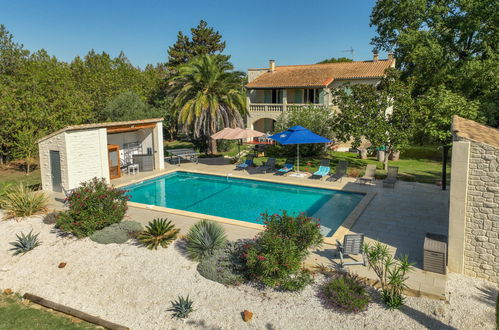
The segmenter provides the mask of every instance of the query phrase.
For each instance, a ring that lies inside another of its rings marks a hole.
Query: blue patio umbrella
[[[297,168],[299,173],[299,144],[322,143],[328,143],[333,142],[326,138],[316,134],[309,130],[301,126],[297,125],[297,126],[292,127],[285,131],[280,133],[275,134],[268,137],[284,145],[297,144]]]

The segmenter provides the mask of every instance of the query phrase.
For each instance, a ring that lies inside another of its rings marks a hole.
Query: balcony
[[[247,109],[251,112],[280,112],[294,108],[298,107],[311,106],[318,108],[323,108],[326,106],[323,104],[285,104],[263,103],[250,103]]]

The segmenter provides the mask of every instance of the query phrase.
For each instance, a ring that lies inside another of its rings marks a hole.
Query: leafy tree
[[[409,142],[414,133],[417,114],[413,100],[410,93],[411,86],[400,81],[398,71],[391,71],[378,85],[358,84],[349,86],[348,90],[340,88],[334,90],[335,100],[340,112],[336,121],[335,130],[338,138],[344,142],[352,140],[354,148],[360,146],[363,137],[369,140],[374,147],[384,146],[386,150],[384,163],[387,170],[390,155],[404,148]]]
[[[160,114],[158,110],[142,101],[138,95],[131,91],[126,91],[111,99],[103,111],[103,115],[107,117],[106,119],[112,121],[125,121],[143,119],[159,116]]]
[[[15,152],[14,156],[20,159],[24,159],[25,162],[26,174],[29,174],[31,166],[34,162],[34,159],[37,153],[37,145],[36,143],[38,135],[32,128],[24,127],[18,131],[14,134],[14,138],[13,147],[15,148]]]
[[[351,62],[354,60],[345,57],[341,57],[337,58],[333,57],[331,58],[330,58],[323,60],[319,62],[316,63],[318,64],[335,63],[346,62]]]
[[[223,127],[234,127],[242,125],[242,116],[246,111],[246,96],[240,83],[242,73],[233,70],[233,66],[225,57],[218,55],[203,55],[192,59],[187,63],[178,67],[178,76],[171,79],[172,93],[175,97],[174,104],[179,110],[179,120],[191,133],[194,139],[202,138],[208,141],[208,149],[213,154],[217,152],[215,142],[209,137]]]
[[[222,35],[211,27],[208,27],[207,21],[201,20],[196,28],[191,28],[191,39],[180,31],[178,33],[176,43],[168,48],[168,67],[173,68],[179,65],[187,63],[192,58],[200,55],[213,54],[220,54],[225,49],[226,43],[221,41],[222,39]],[[226,57],[227,61],[230,57]]]
[[[336,117],[333,111],[328,108],[308,106],[302,107],[291,107],[286,111],[280,114],[276,121],[275,127],[275,131],[278,132],[286,130],[290,127],[298,125],[305,127],[317,134],[332,140],[335,138],[334,130],[333,128]],[[305,156],[311,156],[320,154],[324,152],[324,144],[307,144],[300,147],[300,153]],[[292,154],[296,153],[296,146],[282,146],[286,154]]]
[[[492,125],[497,125],[499,118],[498,104],[499,68],[498,54],[499,38],[497,31],[498,12],[496,2],[488,0],[448,0],[444,1],[426,0],[379,0],[374,7],[371,16],[371,25],[375,26],[377,34],[371,42],[378,49],[395,50],[398,66],[402,70],[404,79],[411,77],[415,78],[413,93],[415,98],[426,94],[435,88],[444,88],[472,102],[476,101],[481,114],[480,118]],[[429,123],[421,122],[421,127]]]

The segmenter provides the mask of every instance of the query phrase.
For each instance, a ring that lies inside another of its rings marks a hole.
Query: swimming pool
[[[158,177],[125,187],[132,202],[158,206],[238,220],[253,223],[261,224],[261,214],[265,212],[271,213],[280,213],[284,210],[293,215],[303,212],[310,216],[320,219],[322,234],[327,237],[333,235],[336,230],[362,199],[365,194],[277,183],[187,172],[177,171],[172,173]]]

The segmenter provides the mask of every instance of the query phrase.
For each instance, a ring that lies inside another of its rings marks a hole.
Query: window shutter
[[[303,90],[299,89],[296,89],[295,92],[295,103],[303,103],[302,100],[302,98]]]
[[[324,89],[321,89],[319,93],[319,102],[317,103],[321,104],[324,104],[324,99],[325,93]]]
[[[273,91],[269,90],[264,90],[264,103],[271,103],[271,92]]]

